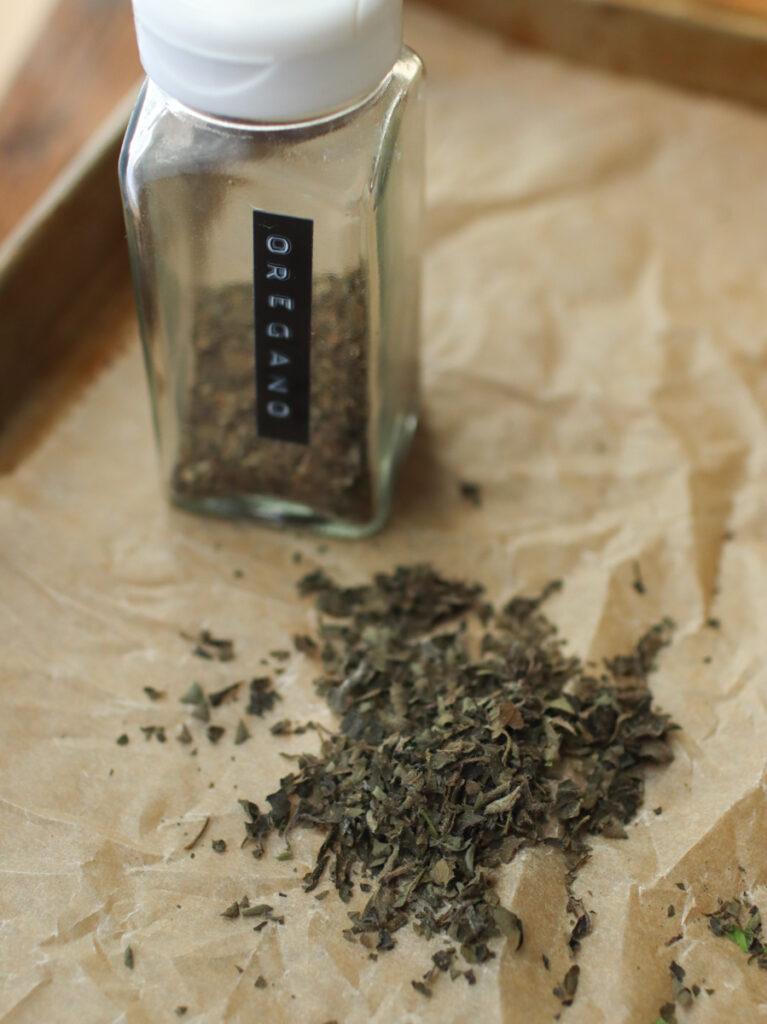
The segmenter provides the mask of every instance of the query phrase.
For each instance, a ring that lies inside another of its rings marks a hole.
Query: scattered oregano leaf
[[[235,652],[234,643],[231,639],[217,638],[208,629],[203,629],[197,635],[181,634],[187,639],[194,643],[193,655],[205,660],[213,660],[221,662],[229,662],[235,659]]]
[[[260,717],[272,710],[277,701],[281,699],[280,695],[274,690],[271,678],[267,677],[253,678],[249,685],[249,701],[247,709],[248,713]]]

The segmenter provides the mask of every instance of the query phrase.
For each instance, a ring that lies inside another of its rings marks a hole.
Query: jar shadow
[[[400,468],[396,485],[391,517],[392,524],[401,526],[416,520],[434,516],[439,507],[443,506],[449,495],[453,475],[445,464],[440,462],[438,454],[439,449],[437,436],[427,420],[422,420],[407,454]]]

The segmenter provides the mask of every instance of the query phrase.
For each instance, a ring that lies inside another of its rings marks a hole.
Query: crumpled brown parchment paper
[[[504,899],[525,919],[526,944],[518,955],[501,947],[474,987],[443,980],[428,1003],[408,983],[427,968],[431,950],[408,929],[376,964],[339,936],[347,911],[333,895],[321,903],[305,896],[299,883],[317,840],[302,838],[294,862],[256,861],[239,847],[243,829],[238,797],[261,800],[290,765],[280,756],[312,747],[313,736],[275,740],[257,719],[248,745],[230,744],[242,703],[219,712],[229,734],[215,747],[202,739],[196,758],[176,743],[145,742],[138,727],[182,721],[179,697],[194,678],[208,689],[259,673],[259,659],[312,621],[293,587],[299,573],[320,563],[350,582],[397,563],[428,559],[448,573],[484,580],[494,601],[560,576],[567,584],[548,609],[580,655],[597,659],[623,649],[662,614],[674,617],[679,629],[653,683],[658,700],[682,724],[673,765],[649,778],[646,806],[626,841],[599,840],[577,886],[596,924],[579,957],[583,975],[569,1024],[651,1024],[670,995],[669,961],[675,956],[693,982],[712,988],[683,1019],[705,1024],[767,1020],[767,978],[735,946],[710,935],[703,913],[749,886],[759,900],[767,891],[764,734],[767,727],[767,366],[767,124],[759,113],[603,75],[511,49],[464,26],[416,10],[410,20],[410,39],[425,54],[431,71],[429,197],[424,368],[425,418],[389,530],[368,543],[326,543],[246,525],[205,521],[167,510],[158,492],[140,356],[136,343],[99,376],[15,474],[0,481],[0,1015],[3,1024],[172,1021],[179,1005],[190,1022],[539,1024],[561,1009],[550,991],[569,967],[563,868],[555,852],[525,854],[501,878]],[[296,655],[280,681],[282,718],[329,720],[311,685],[312,665]],[[200,662],[180,634],[204,626],[236,640],[238,659],[230,665]],[[286,923],[254,934],[251,922],[223,920],[220,910],[244,893],[285,913]],[[468,478],[483,484],[484,505],[476,510],[458,497],[457,481]],[[183,849],[208,815],[212,824],[193,858]],[[151,706],[142,692],[147,684],[169,692],[169,700]],[[633,590],[633,562],[639,562],[648,593]],[[128,943],[136,954],[132,973],[122,963]],[[209,848],[216,837],[229,843],[225,856]]]

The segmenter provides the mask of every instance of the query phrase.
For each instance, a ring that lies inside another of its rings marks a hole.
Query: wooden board
[[[35,41],[0,108],[0,197],[11,197],[13,201],[0,203],[0,243],[8,237],[91,138],[141,76],[135,45],[130,0],[60,0]]]
[[[40,32],[45,18],[50,15],[57,0],[27,0],[22,4],[6,4],[3,13],[3,30],[0,34],[0,104],[9,85],[14,78],[32,46],[36,37]]]
[[[649,7],[667,13],[676,13],[693,20],[717,16],[731,19],[735,16],[747,15],[754,20],[754,27],[767,19],[767,5],[764,0],[620,0],[620,2],[631,3],[638,7]]]
[[[0,349],[0,429],[7,424],[30,392],[63,360],[76,359],[81,337],[68,327],[85,294],[108,294],[109,283],[126,272],[121,209],[117,186],[117,157],[130,103],[140,76],[129,0],[61,0],[32,47],[0,109],[0,322],[3,331]]]
[[[767,7],[762,0],[570,0],[471,0],[427,0],[439,9],[469,19],[487,29],[500,32],[522,45],[551,50],[580,61],[625,74],[649,77],[680,86],[767,107]]]
[[[691,22],[715,22],[732,31],[738,23],[743,30],[757,33],[761,31],[767,17],[767,6],[763,0],[613,0],[616,5],[634,9],[651,11],[659,15],[667,15],[685,19]]]

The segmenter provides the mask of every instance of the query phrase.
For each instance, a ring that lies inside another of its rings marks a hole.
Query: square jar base
[[[275,527],[310,531],[327,537],[345,539],[363,539],[376,533],[386,524],[390,509],[390,500],[384,502],[377,516],[372,520],[362,523],[339,520],[323,516],[309,507],[275,498],[247,495],[222,497],[200,497],[192,499],[171,493],[170,500],[175,506],[192,513],[231,519],[249,519]]]
[[[379,473],[377,511],[374,517],[363,522],[336,518],[324,515],[306,505],[271,496],[246,494],[221,496],[190,495],[179,493],[171,488],[169,498],[172,504],[188,512],[221,518],[254,520],[275,527],[310,531],[320,535],[340,539],[362,539],[372,536],[383,528],[390,516],[393,486],[396,473],[410,446],[418,425],[417,413],[411,412],[399,417],[393,436],[396,440],[389,446],[388,455],[381,460]]]

